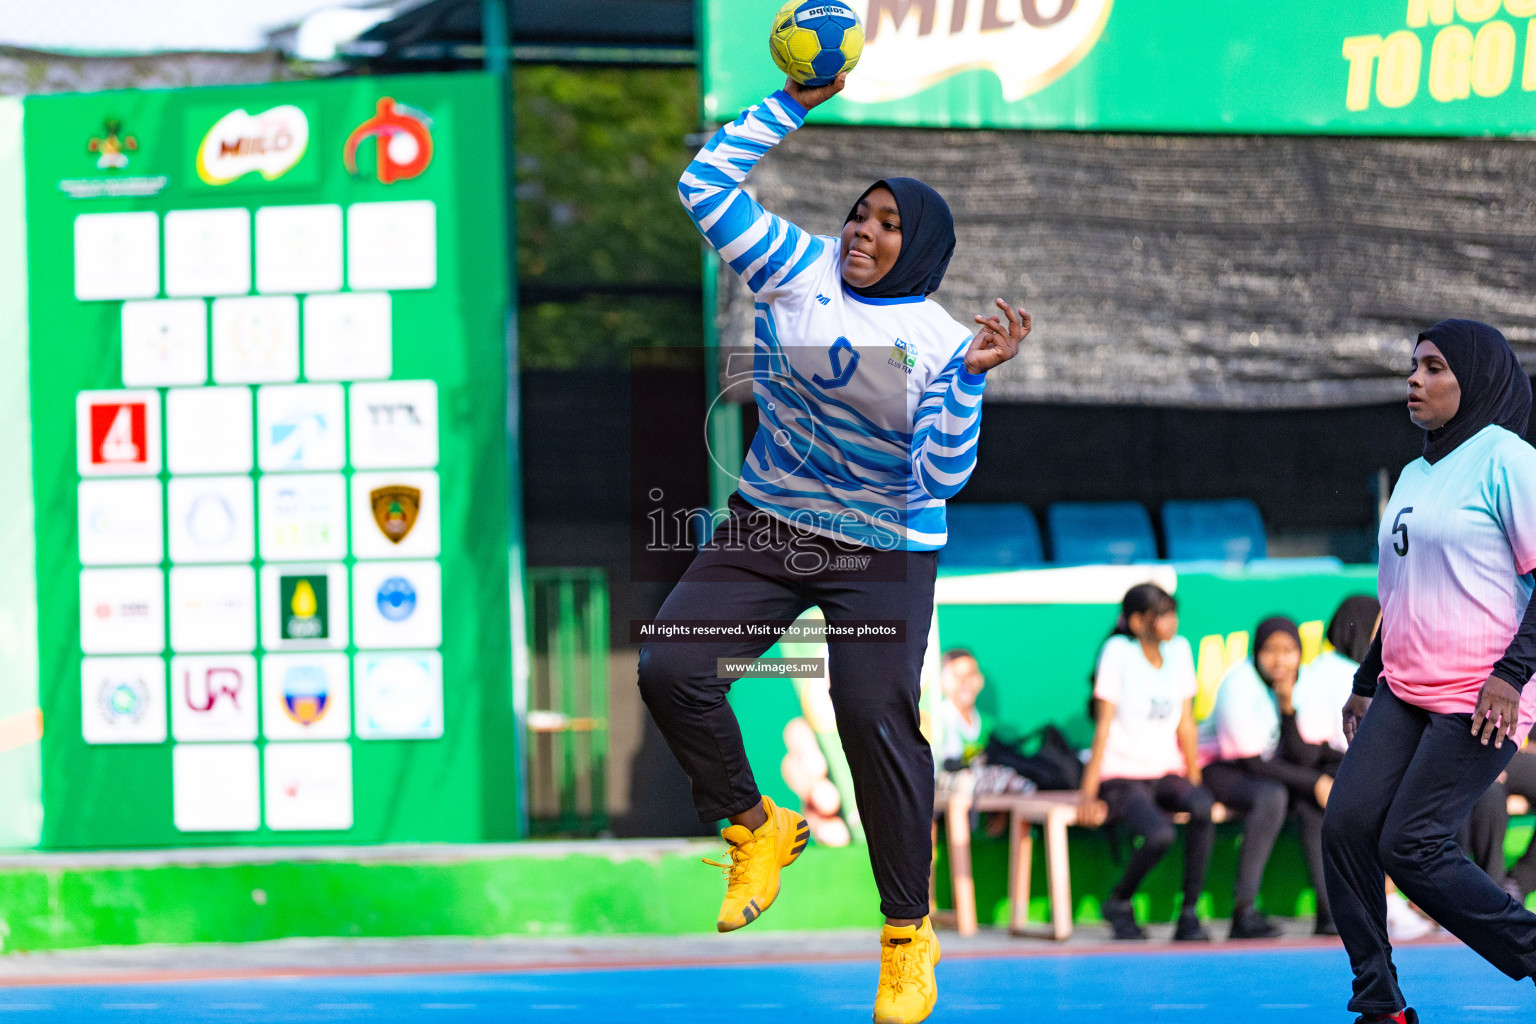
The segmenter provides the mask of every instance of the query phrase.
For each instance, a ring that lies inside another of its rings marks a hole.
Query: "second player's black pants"
[[[818,605],[829,624],[898,619],[906,628],[902,642],[835,640],[828,643],[830,694],[885,917],[916,919],[928,914],[934,774],[931,750],[919,727],[920,674],[933,610],[936,553],[857,548],[816,536],[795,535],[789,526],[733,495],[725,519],[663,604],[656,621],[787,622]],[[710,822],[746,812],[761,799],[735,716],[726,698],[731,682],[717,676],[717,658],[755,659],[778,639],[772,636],[702,642],[651,642],[641,647],[639,683],[644,701],[690,781],[700,821]]]
[[[1431,713],[1400,700],[1382,683],[1344,758],[1326,807],[1323,834],[1324,867],[1333,915],[1354,970],[1354,994],[1347,1007],[1358,1013],[1393,1014],[1407,1005],[1396,979],[1386,925],[1385,875],[1389,874],[1401,891],[1446,929],[1511,978],[1521,979],[1536,971],[1536,916],[1512,899],[1462,852],[1454,837],[1474,805],[1516,753],[1514,743],[1482,746],[1470,733],[1471,715]]]

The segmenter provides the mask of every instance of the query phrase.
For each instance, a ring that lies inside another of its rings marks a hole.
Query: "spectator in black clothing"
[[[1205,783],[1220,802],[1246,815],[1231,936],[1235,938],[1264,938],[1279,935],[1281,929],[1253,905],[1269,855],[1294,797],[1312,798],[1322,773],[1277,759],[1282,729],[1275,688],[1278,680],[1289,699],[1299,668],[1301,656],[1300,634],[1292,620],[1274,616],[1261,622],[1254,633],[1254,656],[1232,666],[1221,681],[1213,711],[1200,727],[1200,750]]]
[[[1346,599],[1336,611],[1326,632],[1332,651],[1326,651],[1296,673],[1268,680],[1275,695],[1281,719],[1279,758],[1309,774],[1297,777],[1297,784],[1313,779],[1310,789],[1292,785],[1292,813],[1296,816],[1317,902],[1316,934],[1336,935],[1323,878],[1322,837],[1323,810],[1345,748],[1340,709],[1351,691],[1354,672],[1367,652],[1381,611],[1376,598],[1363,595]]]

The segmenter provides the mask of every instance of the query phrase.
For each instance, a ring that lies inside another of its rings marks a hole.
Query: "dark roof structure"
[[[696,58],[695,0],[506,0],[514,59],[523,60],[557,60],[565,62],[641,64],[693,64]],[[368,31],[343,49],[349,57],[364,58],[375,71],[392,68],[420,70],[423,64],[450,67],[484,60],[482,0],[429,0]]]

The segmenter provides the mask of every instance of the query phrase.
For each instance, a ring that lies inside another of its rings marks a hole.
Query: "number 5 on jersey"
[[[1399,540],[1394,542],[1393,549],[1400,558],[1407,555],[1409,548],[1408,526],[1403,520],[1405,516],[1413,512],[1413,508],[1411,506],[1400,509],[1395,518],[1391,533],[1399,535]]]

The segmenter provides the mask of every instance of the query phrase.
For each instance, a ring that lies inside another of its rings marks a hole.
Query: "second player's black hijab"
[[[1500,425],[1524,439],[1532,406],[1531,382],[1505,337],[1498,330],[1481,322],[1448,318],[1419,335],[1418,340],[1432,341],[1443,354],[1461,389],[1461,399],[1457,412],[1445,426],[1426,433],[1423,456],[1431,465],[1448,455],[1463,443],[1491,424]]]
[[[880,180],[869,187],[853,205],[845,222],[852,219],[859,203],[877,188],[886,187],[894,195],[901,221],[902,245],[896,262],[883,278],[866,287],[844,286],[857,295],[868,299],[899,298],[930,295],[939,289],[955,248],[954,220],[948,204],[936,190],[916,179],[899,177]]]

